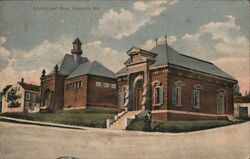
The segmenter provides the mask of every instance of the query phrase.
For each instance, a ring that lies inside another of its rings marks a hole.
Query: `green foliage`
[[[89,109],[77,110],[70,110],[68,111],[58,110],[53,113],[46,112],[40,113],[5,113],[0,115],[10,117],[17,118],[31,120],[35,121],[39,121],[55,123],[81,126],[92,127],[105,128],[106,126],[106,119],[114,118],[113,117],[118,113],[113,110],[106,109],[88,108]]]
[[[21,96],[17,94],[17,91],[12,88],[7,94],[7,99],[9,108],[10,107],[19,107],[20,106],[20,102],[19,104],[18,100],[20,97]]]
[[[163,132],[186,132],[195,131],[213,128],[218,127],[225,126],[233,124],[233,122],[226,120],[200,120],[196,121],[168,121],[166,122],[154,121],[151,123],[154,130],[152,131]],[[143,131],[144,121],[142,120],[135,120],[134,122],[129,125],[126,129],[129,130],[134,130]]]

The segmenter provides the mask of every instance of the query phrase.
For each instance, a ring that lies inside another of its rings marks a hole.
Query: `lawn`
[[[199,120],[197,121],[170,121],[164,122],[156,121],[152,121],[151,126],[151,128],[155,128],[156,126],[158,127],[154,130],[151,131],[160,132],[176,132],[174,133],[183,132],[188,132],[201,130],[219,127],[235,124],[234,122],[226,120]],[[142,120],[134,120],[126,129],[128,130],[143,131],[144,121]]]
[[[86,108],[88,109],[74,110],[59,110],[53,113],[44,112],[36,113],[5,113],[0,115],[3,116],[15,118],[24,119],[35,121],[38,121],[55,123],[71,125],[83,126],[90,127],[105,128],[106,126],[106,119],[108,119],[112,118],[117,114],[117,110],[90,108]]]

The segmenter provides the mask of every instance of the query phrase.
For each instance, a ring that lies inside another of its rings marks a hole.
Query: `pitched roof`
[[[31,84],[24,83],[20,82],[17,83],[25,90],[34,91],[35,92],[39,92],[40,86],[35,85]]]
[[[233,77],[228,74],[212,63],[207,61],[201,60],[196,58],[181,54],[176,51],[172,48],[170,46],[166,47],[166,45],[159,45],[149,51],[159,54],[158,55],[156,58],[156,62],[149,67],[155,67],[161,65],[165,65],[170,64],[187,68],[202,72],[206,73],[220,77],[236,80]]]
[[[182,67],[198,71],[209,74],[228,79],[235,80],[233,77],[228,74],[212,63],[192,57],[185,55],[179,53],[169,46],[167,48],[165,44],[160,44],[162,45],[157,45],[157,46],[150,50],[150,52],[156,53],[157,55],[155,59],[155,64],[154,62],[151,66],[150,64],[150,68],[157,67],[165,65],[173,65]],[[117,72],[119,73],[116,74],[122,74],[126,73],[126,69],[124,68]]]
[[[100,76],[112,78],[116,78],[116,77],[113,72],[101,64],[96,61],[91,61],[93,62],[89,62],[82,64],[81,64],[65,79],[68,79],[82,75],[84,75],[88,74]]]
[[[77,55],[75,55],[65,54],[65,55],[58,63],[59,70],[58,68],[59,74],[64,75],[69,75],[72,71],[76,69],[77,66],[79,66],[79,64],[85,63],[89,61],[86,57],[83,57],[79,56],[79,60],[77,61],[76,59]],[[50,73],[50,74],[54,72],[54,71],[53,69]]]
[[[120,75],[127,74],[128,68],[127,67],[123,67],[123,68],[119,70],[116,74],[116,75]]]
[[[2,93],[6,93],[12,86],[13,85],[8,85],[4,87],[2,91]]]

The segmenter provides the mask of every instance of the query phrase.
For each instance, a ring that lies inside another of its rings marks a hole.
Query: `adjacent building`
[[[234,108],[235,108],[234,112],[234,116],[237,118],[248,119],[250,119],[250,94],[243,96],[235,96],[234,99]]]
[[[41,108],[46,109],[50,106],[54,107],[57,109],[80,109],[88,107],[117,108],[117,80],[115,74],[110,70],[98,62],[96,61],[89,61],[87,57],[82,57],[81,41],[77,38],[73,43],[73,49],[71,50],[71,54],[66,54],[60,62],[56,64],[54,70],[47,75],[45,70],[43,70],[41,78]]]
[[[234,100],[233,95],[234,91],[234,87],[238,82],[231,76],[212,63],[207,61],[202,60],[179,53],[165,43],[155,46],[152,50],[148,51],[137,47],[133,47],[126,52],[130,58],[124,63],[125,67],[120,70],[116,75],[118,79],[118,111],[121,112],[126,111],[151,110],[153,119],[158,120],[178,120],[213,119],[217,119],[226,115],[233,115],[234,107]]]
[[[22,80],[13,85],[9,85],[6,89],[2,95],[2,104],[1,111],[2,113],[11,112],[38,112],[40,107],[38,96],[40,87],[36,85],[30,84],[24,82],[24,79],[20,79]]]

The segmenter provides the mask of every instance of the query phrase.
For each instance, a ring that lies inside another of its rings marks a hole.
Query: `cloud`
[[[138,1],[134,3],[133,4],[133,8],[131,11],[123,9],[122,7],[119,11],[115,11],[112,9],[105,13],[103,15],[99,21],[98,31],[98,35],[100,34],[101,36],[112,37],[118,39],[129,36],[133,34],[143,26],[147,24],[152,23],[152,19],[153,17],[158,16],[166,9],[163,5],[164,4],[176,2],[177,1],[148,1],[146,2]]]
[[[71,54],[70,51],[72,48],[72,41],[74,40],[72,36],[61,36],[53,42],[49,40],[45,40],[35,46],[31,49],[26,51],[24,50],[7,50],[0,46],[0,82],[0,89],[1,89],[8,84],[12,84],[18,81],[22,78],[24,78],[26,82],[40,85],[40,77],[42,69],[45,68],[47,73],[51,71],[58,62],[66,53]],[[115,72],[122,68],[123,64],[128,57],[125,53],[121,53],[108,47],[103,46],[102,41],[94,41],[83,45],[83,56],[85,56],[91,60],[95,60],[101,63]]]
[[[7,65],[11,62],[10,53],[9,51],[5,49],[2,45],[3,44],[7,41],[6,37],[0,36],[0,70],[6,67],[7,67]]]
[[[0,36],[0,45],[4,44],[7,40],[7,38],[3,36]]]
[[[239,82],[242,91],[248,90],[247,81],[249,77],[248,68],[249,62],[247,62],[249,50],[249,40],[245,36],[240,34],[240,26],[236,22],[236,18],[231,15],[226,16],[227,21],[223,22],[211,22],[199,27],[199,29],[196,33],[192,34],[186,34],[182,37],[182,41],[185,47],[185,52],[187,52],[193,56],[203,59],[212,61],[219,66],[224,70],[236,78]]]
[[[99,28],[98,28],[101,34],[101,35],[114,37],[115,38],[120,39],[124,36],[125,37],[130,35],[137,31],[139,28],[149,21],[149,19],[145,18],[146,19],[141,19],[139,20],[134,14],[129,11],[122,8],[120,11],[121,12],[116,12],[112,9],[110,10],[106,13],[103,16],[99,21]]]
[[[249,50],[249,40],[244,36],[240,35],[239,30],[240,32],[240,26],[235,23],[235,17],[231,16],[227,16],[228,21],[224,22],[211,22],[207,24],[200,27],[198,31],[194,34],[188,34],[184,35],[182,39],[183,39],[187,46],[188,47],[190,48],[194,55],[202,57],[211,58],[218,58],[222,57],[227,56],[239,57],[246,56]],[[208,51],[212,51],[210,50],[214,51],[214,57],[212,56],[205,56],[208,55],[212,55],[207,52]],[[211,36],[211,38],[206,40],[202,39],[207,35]],[[206,41],[210,41],[209,43]],[[212,43],[210,42],[214,42],[214,44]]]
[[[146,40],[142,47],[144,49],[149,50],[153,48],[153,46],[154,48],[156,44],[155,39],[148,39],[150,40]],[[177,40],[176,36],[175,36],[171,35],[173,36],[168,36],[167,39],[168,45],[171,45],[176,42],[176,38]],[[162,37],[158,38],[157,42],[158,44],[162,44],[165,43],[165,38],[164,36],[160,36]]]
[[[6,84],[14,83],[22,78],[24,78],[26,82],[37,84],[41,83],[40,82],[40,77],[42,69],[46,67],[47,73],[58,61],[58,60],[62,58],[64,54],[69,52],[72,46],[71,45],[73,38],[70,36],[62,36],[54,42],[48,41],[50,40],[45,40],[30,50],[6,50],[4,47],[0,46],[0,88],[3,88]]]
[[[146,2],[138,1],[133,4],[133,8],[136,10],[146,13],[151,16],[159,16],[165,9],[166,8],[161,5],[164,4],[168,3],[168,1],[150,1]]]
[[[108,68],[115,72],[119,71],[124,65],[123,64],[128,57],[127,54],[118,52],[119,51],[114,50],[111,48],[103,46],[102,42],[100,41],[93,41],[95,42],[90,42],[85,45],[82,57],[83,56],[87,57],[90,60],[95,60],[101,63]]]
[[[221,68],[223,68],[223,70],[231,75],[238,80],[240,87],[241,92],[244,94],[245,91],[248,91],[249,87],[249,74],[247,66],[249,65],[249,61],[248,59],[243,57],[239,58],[229,57],[225,57],[217,60],[214,60],[213,63],[214,63]]]

